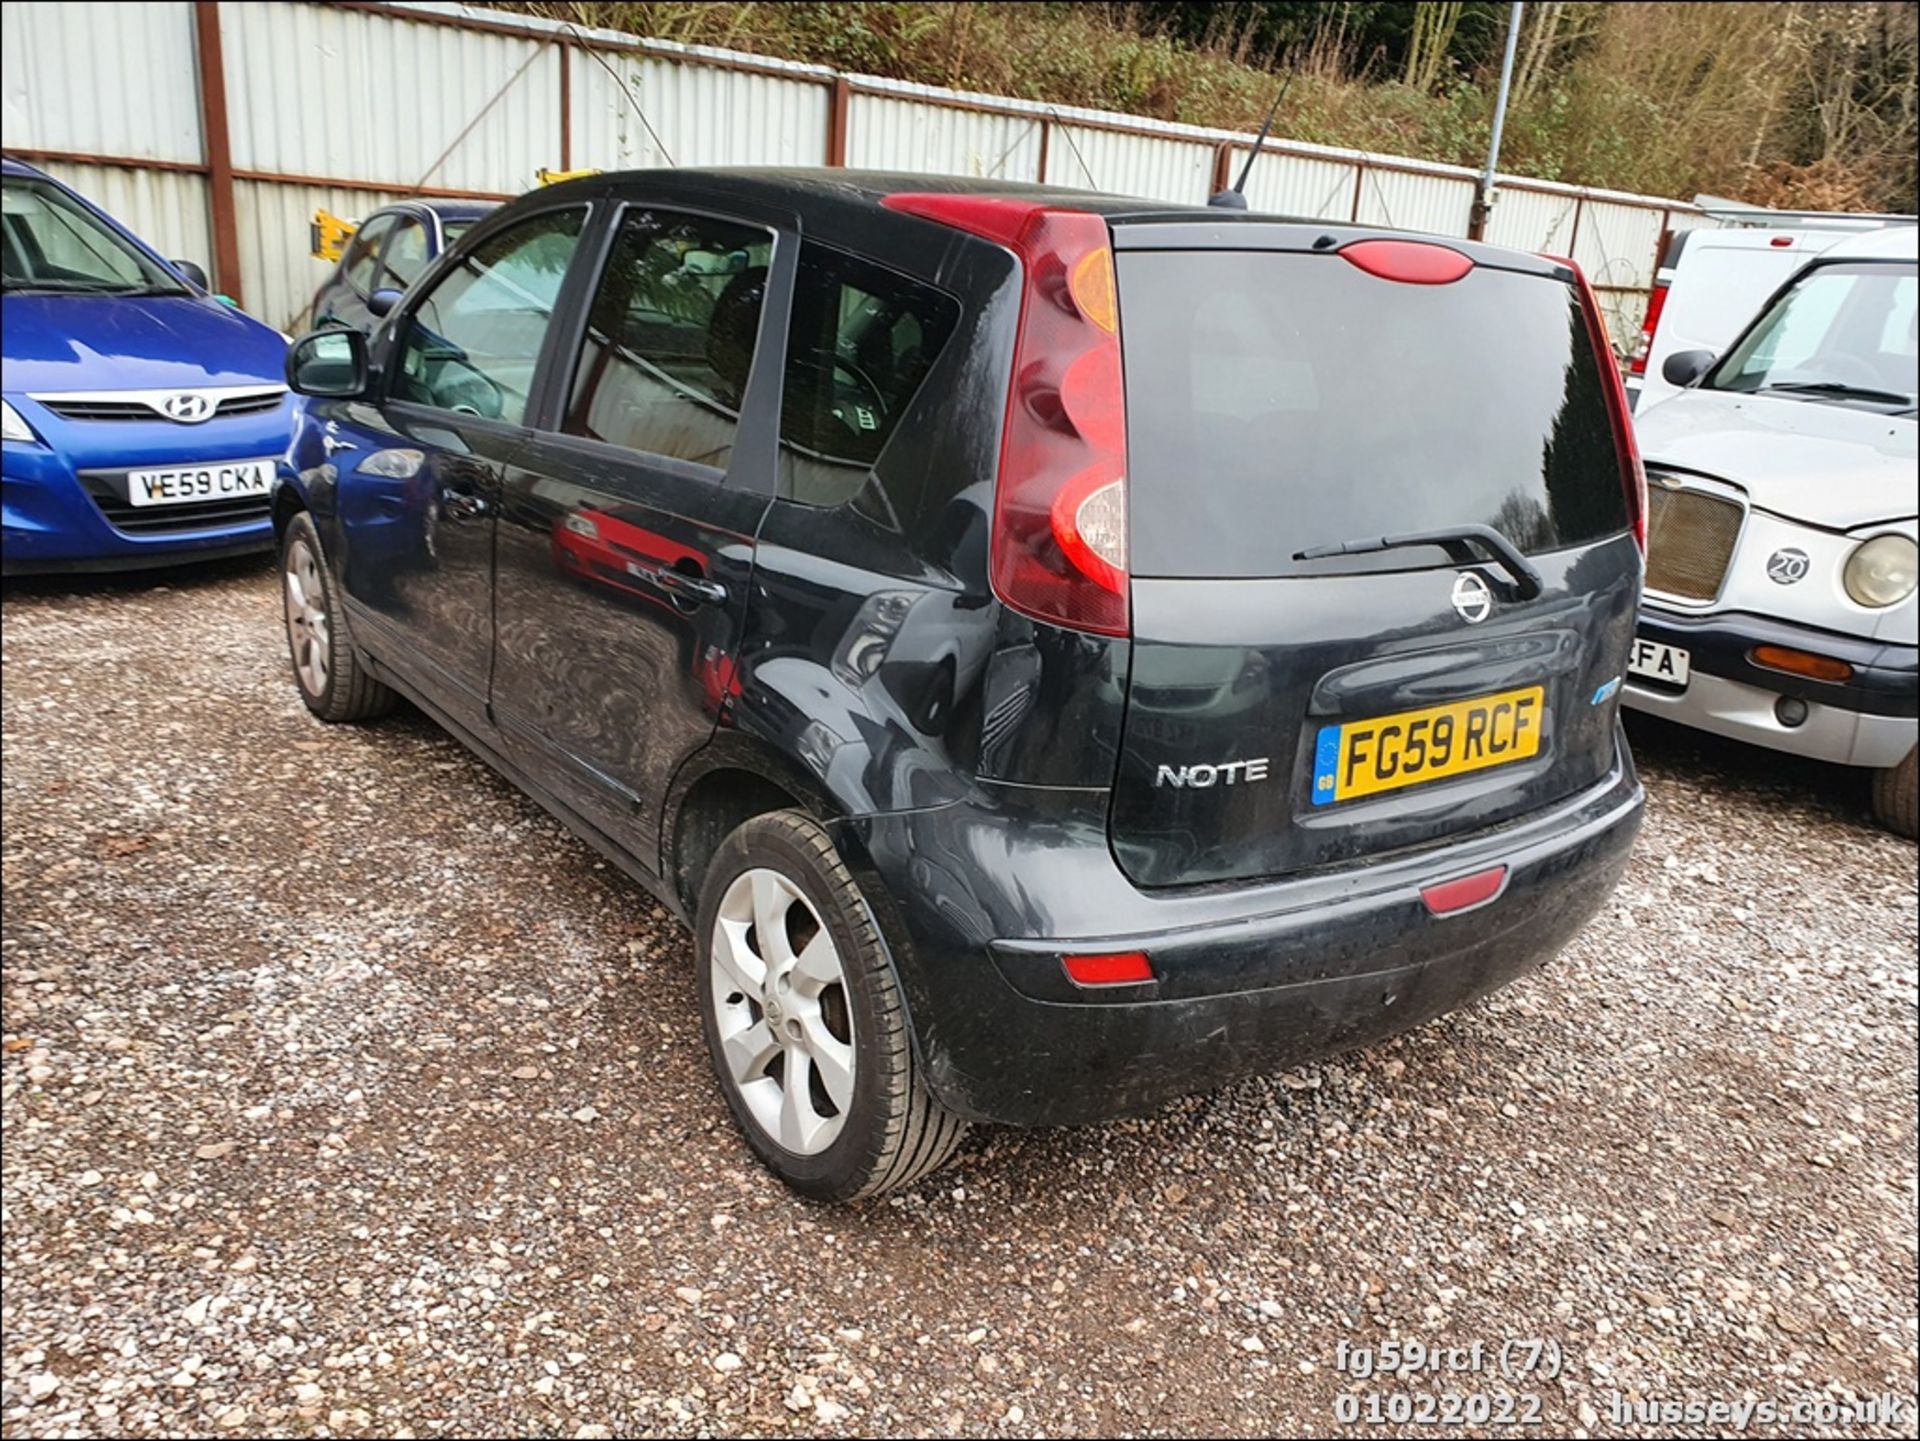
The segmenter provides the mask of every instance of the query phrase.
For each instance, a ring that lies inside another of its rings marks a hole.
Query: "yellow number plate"
[[[1439,706],[1321,728],[1317,737],[1314,805],[1323,805],[1422,783],[1530,758],[1540,750],[1545,688],[1536,686]]]

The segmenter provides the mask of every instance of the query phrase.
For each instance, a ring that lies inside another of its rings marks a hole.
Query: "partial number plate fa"
[[[1633,676],[1684,688],[1690,680],[1690,652],[1678,647],[1636,636],[1628,667],[1628,673]]]
[[[275,466],[271,458],[180,465],[163,469],[128,471],[128,499],[134,507],[148,507],[267,495]]]
[[[1313,804],[1325,805],[1524,760],[1540,752],[1544,715],[1544,687],[1534,686],[1454,703],[1320,728],[1317,737]]]

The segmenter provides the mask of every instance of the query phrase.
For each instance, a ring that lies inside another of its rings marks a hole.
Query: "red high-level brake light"
[[[1452,283],[1461,279],[1473,269],[1474,262],[1466,255],[1450,247],[1429,242],[1393,239],[1367,239],[1341,246],[1336,254],[1368,274],[1401,283],[1431,285]]]
[[[1031,617],[1074,629],[1118,636],[1129,633],[1125,414],[1114,268],[1106,222],[1097,215],[1010,199],[959,194],[911,193],[885,197],[886,207],[968,231],[1011,249],[1023,265],[1023,291],[998,473],[990,564],[993,587],[1003,603]]]

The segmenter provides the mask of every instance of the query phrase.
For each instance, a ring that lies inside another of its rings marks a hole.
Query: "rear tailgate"
[[[1165,885],[1272,876],[1436,842],[1514,820],[1602,779],[1616,763],[1616,694],[1632,635],[1642,570],[1605,372],[1569,272],[1516,255],[1505,270],[1496,254],[1447,283],[1411,283],[1368,271],[1310,227],[1211,228],[1208,248],[1178,248],[1179,226],[1115,227],[1126,382],[1133,655],[1110,833],[1118,860],[1136,884]],[[1463,526],[1491,526],[1518,554],[1507,564],[1484,542],[1462,541],[1313,557],[1314,549]],[[1383,270],[1419,274],[1435,257],[1379,250]]]

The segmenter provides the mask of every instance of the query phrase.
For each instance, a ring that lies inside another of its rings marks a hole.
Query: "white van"
[[[1637,412],[1677,389],[1661,377],[1661,367],[1668,354],[1686,350],[1723,351],[1772,293],[1812,257],[1840,239],[1877,230],[1885,224],[1883,217],[1822,216],[1797,220],[1783,216],[1780,223],[1759,227],[1683,230],[1671,234],[1660,263],[1637,344],[1630,357],[1625,379],[1630,405]]]
[[[1920,386],[1920,244],[1912,226],[1884,229],[1830,245],[1777,291],[1722,357],[1699,348],[1667,355],[1662,376],[1676,391],[1635,416],[1649,487],[1649,529],[1645,591],[1623,699],[1626,706],[1755,744],[1875,772],[1874,807],[1888,827],[1912,837],[1916,829],[1916,739],[1919,735],[1920,491],[1917,485]]]

